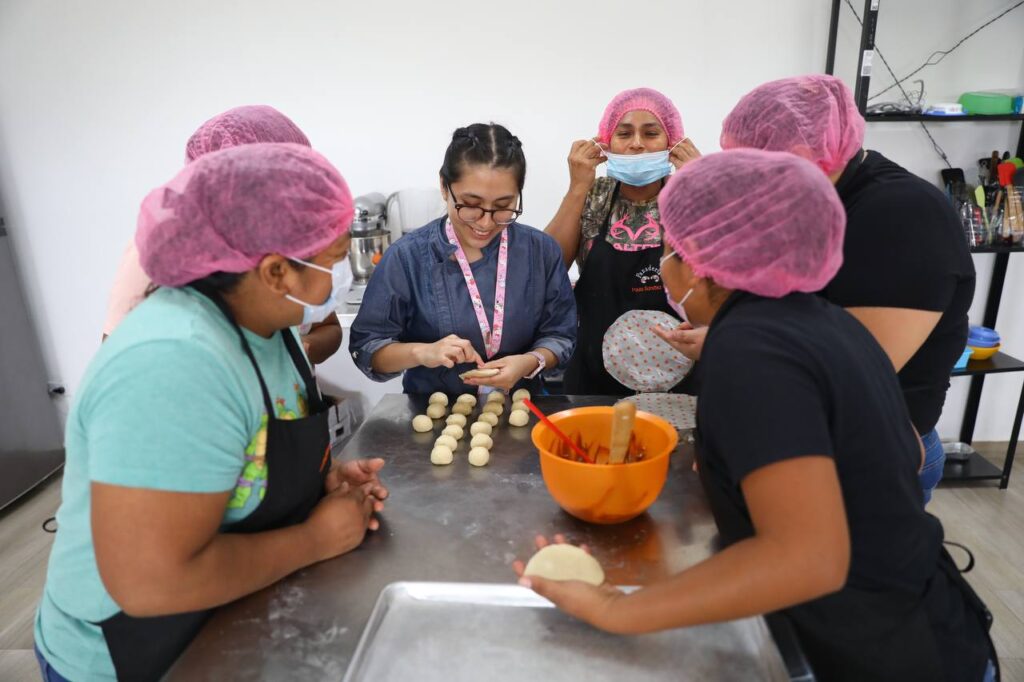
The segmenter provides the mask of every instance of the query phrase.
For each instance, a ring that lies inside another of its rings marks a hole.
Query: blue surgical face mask
[[[306,325],[321,322],[336,310],[352,285],[353,276],[349,259],[346,257],[334,263],[331,269],[326,268],[300,259],[292,258],[291,260],[332,275],[332,289],[326,300],[320,304],[316,305],[305,302],[290,295],[286,295],[285,298],[303,307],[303,315],[302,324]]]
[[[645,153],[629,155],[603,152],[607,159],[607,176],[629,185],[639,187],[649,185],[671,174],[673,167],[669,160],[670,149],[661,152]]]

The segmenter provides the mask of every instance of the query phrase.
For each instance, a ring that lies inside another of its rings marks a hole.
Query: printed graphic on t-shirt
[[[257,506],[265,497],[267,484],[268,468],[266,460],[268,416],[264,413],[261,418],[259,428],[244,452],[246,464],[238,480],[233,494],[228,504],[228,509],[239,510]],[[276,418],[282,420],[292,420],[308,416],[308,406],[300,385],[296,383],[292,385],[295,393],[294,409],[290,409],[285,398],[277,397],[275,401]]]
[[[622,210],[621,216],[610,224],[607,235],[607,241],[617,250],[627,252],[634,252],[662,247],[661,231],[656,208],[646,205],[640,206],[628,205]]]

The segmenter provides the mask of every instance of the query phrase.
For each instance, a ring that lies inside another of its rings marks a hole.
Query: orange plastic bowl
[[[540,454],[542,475],[549,494],[568,513],[584,521],[601,524],[621,523],[642,514],[658,497],[666,481],[671,454],[677,446],[678,435],[674,427],[662,418],[646,412],[637,412],[634,432],[647,451],[643,461],[615,465],[582,463],[560,457],[553,452],[558,437],[541,422],[532,430],[532,439]],[[599,442],[608,447],[613,410],[610,406],[569,409],[549,416],[550,420],[571,438],[577,433],[582,434],[585,443]]]
[[[996,346],[983,348],[982,347],[968,346],[973,351],[970,359],[976,361],[987,360],[999,352],[1001,346],[998,343]]]

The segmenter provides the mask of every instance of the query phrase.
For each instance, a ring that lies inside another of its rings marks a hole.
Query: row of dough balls
[[[489,452],[494,443],[491,434],[504,410],[504,394],[498,391],[489,393],[478,421],[470,427],[471,439],[468,461],[475,466],[485,466],[489,461]],[[465,434],[466,419],[478,402],[476,397],[470,394],[462,394],[456,401],[451,414],[446,420],[446,425],[431,452],[431,462],[436,465],[449,465],[454,459],[454,451]],[[432,420],[444,417],[448,403],[448,396],[440,392],[431,394],[426,415],[420,415],[413,419],[413,429],[419,432],[427,432],[433,428]],[[531,396],[526,389],[520,389],[513,394],[513,409],[509,421],[514,426],[523,426],[529,421],[523,401]]]

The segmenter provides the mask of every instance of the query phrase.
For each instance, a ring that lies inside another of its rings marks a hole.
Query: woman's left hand
[[[330,493],[347,483],[352,487],[366,487],[367,492],[379,501],[385,500],[388,496],[388,491],[382,484],[378,475],[384,464],[384,460],[380,458],[376,458],[334,463],[326,478],[325,485],[325,492]]]
[[[615,605],[625,594],[607,581],[599,586],[576,580],[563,581],[523,575],[525,564],[521,561],[515,561],[512,566],[519,578],[519,584],[533,590],[556,605],[561,610],[600,629],[612,632],[622,632],[615,610]],[[539,550],[550,543],[541,535],[534,540]],[[559,533],[553,537],[556,544],[566,544],[566,538]]]
[[[483,364],[479,369],[498,369],[499,373],[493,377],[469,379],[464,382],[468,385],[479,386],[488,386],[508,392],[522,379],[535,371],[539,363],[535,356],[527,354],[512,355]]]
[[[685,138],[672,149],[670,156],[670,162],[678,169],[687,163],[701,157],[701,154],[689,138]]]

